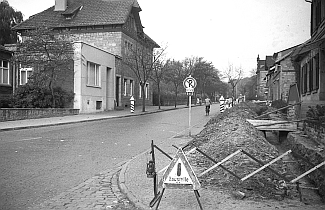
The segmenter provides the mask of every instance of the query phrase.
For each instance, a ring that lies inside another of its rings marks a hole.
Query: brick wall
[[[60,86],[63,89],[67,91],[74,91],[74,65],[74,61],[71,59],[68,66],[67,66],[63,69],[58,70],[60,71],[56,71],[56,75],[57,77],[55,83],[56,86]]]
[[[122,32],[89,32],[87,33],[79,33],[71,34],[71,36],[72,40],[77,41],[82,41],[111,53],[115,55],[122,56],[121,52],[122,46]]]

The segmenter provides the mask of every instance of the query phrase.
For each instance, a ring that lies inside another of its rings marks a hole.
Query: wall
[[[291,132],[288,134],[287,143],[293,152],[305,158],[311,163],[315,165],[319,164],[325,160],[325,156],[324,153],[318,151],[306,145],[310,145],[306,143],[305,144],[302,142],[307,142],[312,140],[306,138],[302,136],[300,132]],[[315,183],[316,187],[319,187],[319,193],[321,196],[324,202],[325,202],[325,178],[323,173],[325,170],[325,166],[321,166],[321,172],[319,169],[309,174],[308,177],[310,179]],[[312,166],[304,161],[300,160],[302,159],[297,158],[298,161],[303,171],[307,171],[312,168]]]
[[[74,67],[75,72],[74,83],[75,100],[74,104],[74,108],[80,109],[80,113],[100,112],[106,110],[114,110],[115,88],[115,56],[105,51],[98,48],[92,46],[83,42],[75,42],[75,53],[74,58],[75,62]],[[99,87],[87,86],[87,62],[91,62],[99,65],[100,75],[100,83]],[[96,102],[101,102],[101,108],[96,108]]]
[[[11,108],[9,109],[3,108],[1,109],[0,110],[0,120],[1,122],[6,121],[18,120],[31,119],[41,118],[52,117],[64,116],[71,115],[75,115],[79,114],[79,110],[78,109],[60,108],[53,108],[55,109],[49,108]]]
[[[128,107],[130,103],[130,95],[124,96],[123,93],[124,88],[123,83],[125,77],[128,79],[133,79],[134,83],[134,96],[137,102],[136,101],[137,106],[142,104],[142,99],[139,99],[139,83],[134,73],[125,65],[124,66],[121,59],[124,55],[125,49],[124,42],[127,41],[133,44],[133,46],[136,46],[136,41],[129,36],[119,31],[91,31],[87,32],[71,33],[71,39],[78,42],[83,42],[117,56],[115,64],[115,72],[120,78],[121,83],[119,89],[119,101],[118,105],[122,108]],[[151,82],[149,85],[149,92],[150,90],[149,99],[145,101],[147,105],[152,105],[152,90],[153,86]]]
[[[122,32],[117,32],[93,31],[89,31],[91,32],[79,33],[72,33],[70,38],[74,41],[80,41],[88,43],[88,44],[99,48],[105,51],[115,55],[121,56],[122,42]]]
[[[288,96],[290,87],[292,84],[296,83],[296,75],[295,70],[292,64],[291,59],[290,57],[287,58],[280,62],[281,68],[281,79],[280,77],[281,85],[281,96],[282,100],[287,101]]]

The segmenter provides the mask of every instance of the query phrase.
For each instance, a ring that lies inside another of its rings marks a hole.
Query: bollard
[[[219,100],[220,102],[220,112],[223,113],[225,109],[225,100],[223,96],[221,96]]]
[[[135,105],[135,100],[133,96],[131,96],[130,101],[130,109],[131,113],[134,113],[134,108],[135,110],[134,103]]]

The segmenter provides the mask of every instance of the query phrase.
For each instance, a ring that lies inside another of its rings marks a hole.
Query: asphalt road
[[[189,120],[188,115],[188,109],[180,109],[171,111],[139,116],[66,125],[21,130],[1,132],[0,136],[0,210],[22,210],[42,202],[71,188],[102,171],[115,168],[119,165],[140,153],[146,151],[149,147],[152,139],[156,145],[163,141],[178,135],[188,135]],[[191,124],[191,133],[195,134],[205,125],[209,118],[204,114],[204,106],[192,107]],[[211,115],[218,112],[212,105]]]

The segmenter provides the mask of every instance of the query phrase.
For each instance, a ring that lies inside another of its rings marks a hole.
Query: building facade
[[[325,45],[325,1],[319,0],[314,0],[308,3],[311,3],[311,38],[301,45],[295,49],[291,56],[297,75],[297,84],[300,95],[300,99],[302,103],[301,108],[300,117],[305,117],[306,113],[310,106],[315,106],[318,104],[325,105]]]
[[[68,31],[70,35],[69,39],[74,42],[76,47],[74,69],[75,75],[73,87],[77,103],[74,104],[74,108],[80,108],[80,112],[90,112],[108,110],[119,108],[122,109],[128,107],[130,103],[130,97],[133,96],[136,101],[136,105],[142,105],[142,97],[145,97],[147,105],[152,104],[152,86],[149,81],[145,86],[145,96],[141,94],[139,81],[137,77],[134,73],[123,61],[130,51],[139,46],[146,48],[148,52],[152,54],[154,49],[160,47],[151,38],[144,33],[139,14],[141,8],[136,0],[94,0],[90,1],[86,0],[56,0],[54,6],[34,16],[13,28],[24,37],[25,31],[35,29],[36,27],[45,25],[57,31]],[[89,68],[96,73],[90,77],[98,77],[95,84],[88,84],[89,80],[85,80],[78,78],[88,78]],[[81,66],[79,59],[82,59],[76,55],[86,55]],[[103,84],[98,81],[107,81],[110,84]],[[92,54],[86,53],[85,48],[90,50]]]
[[[270,68],[274,65],[274,61],[272,56],[266,56],[266,58],[265,60],[261,60],[258,54],[257,61],[256,80],[257,87],[256,88],[256,96],[259,100],[260,99],[266,100],[268,98],[268,94],[267,79],[267,75]]]
[[[279,100],[287,101],[289,94],[289,90],[291,85],[296,83],[296,76],[294,67],[290,56],[293,51],[296,47],[291,47],[293,48],[286,49],[273,54],[274,65],[269,69],[267,76],[268,98],[268,100],[272,101]]]

